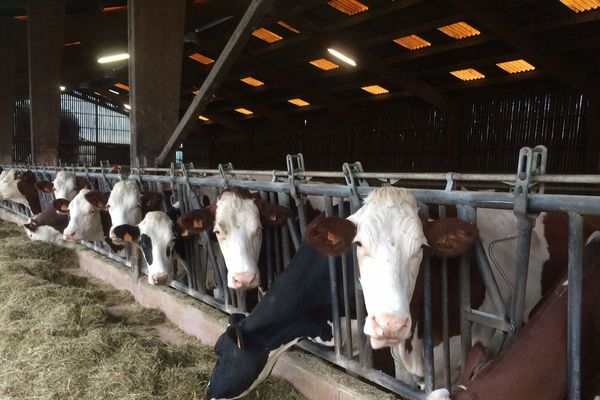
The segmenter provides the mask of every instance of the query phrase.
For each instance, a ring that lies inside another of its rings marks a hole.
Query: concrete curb
[[[196,338],[206,345],[213,346],[227,325],[227,315],[199,301],[167,287],[150,286],[143,277],[137,282],[132,281],[129,269],[83,246],[76,246],[80,267],[83,271],[109,284],[117,289],[129,291],[138,303],[144,307],[160,309],[171,322],[184,332]],[[313,400],[351,400],[394,399],[395,397],[346,374],[323,361],[315,357],[299,351],[289,351],[282,355],[273,370],[273,374],[287,380],[307,398]],[[27,220],[1,209],[0,218],[13,223],[22,224]]]

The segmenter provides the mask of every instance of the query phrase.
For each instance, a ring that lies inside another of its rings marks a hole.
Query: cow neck
[[[42,212],[38,191],[33,182],[27,181],[22,181],[17,183],[17,187],[19,191],[25,198],[33,214],[38,214]]]
[[[67,226],[69,222],[69,218],[68,214],[58,213],[54,207],[48,207],[35,217],[32,222],[33,222],[38,226],[49,226],[53,228],[62,233]]]

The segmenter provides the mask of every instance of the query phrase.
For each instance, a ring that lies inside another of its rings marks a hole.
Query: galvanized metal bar
[[[354,277],[348,277],[348,260],[346,255],[341,255],[342,277],[342,287],[343,293],[345,322],[343,328],[346,334],[346,341],[344,349],[345,356],[350,359],[352,358],[353,340],[352,336],[351,313],[349,286],[349,279],[354,279]],[[345,213],[343,199],[340,199],[338,207],[338,216],[342,218],[346,216]]]
[[[206,244],[206,248],[208,252],[208,256],[209,260],[217,281],[218,286],[220,291],[224,297],[224,302],[227,306],[229,303],[229,294],[227,288],[227,284],[222,275],[213,250],[211,242],[209,232],[205,231],[201,234]]]
[[[471,310],[470,266],[469,252],[460,256],[459,277],[460,309],[461,309],[460,317],[461,321],[461,347],[462,361],[464,366],[469,351],[471,347],[471,323],[468,318],[468,314]],[[472,222],[474,219],[475,210],[469,206],[463,206],[458,208],[458,217],[468,222]]]
[[[337,360],[341,359],[342,337],[340,318],[340,309],[338,293],[337,276],[337,271],[335,257],[331,256],[328,256],[329,273],[330,281],[331,301],[332,307],[333,329],[335,348],[335,355]],[[329,197],[325,197],[324,200],[325,212],[326,216],[333,216],[333,210],[332,199]]]
[[[290,249],[290,233],[287,224],[281,226],[281,243],[282,255],[283,267],[287,266],[291,258]],[[284,193],[278,193],[277,198],[278,204],[285,207],[289,207],[289,200],[288,196]],[[288,217],[288,222],[290,220]]]
[[[467,318],[469,321],[479,323],[507,333],[512,333],[514,330],[514,325],[508,322],[504,319],[493,314],[492,314],[478,310],[471,310],[466,312]]]
[[[568,261],[568,342],[567,346],[568,388],[568,400],[581,400],[581,349],[582,311],[583,251],[583,218],[579,213],[569,212],[569,225],[568,246],[569,250]]]
[[[263,237],[265,244],[263,249],[265,256],[267,268],[267,288],[270,288],[274,278],[273,265],[274,267],[273,252],[273,239],[271,229],[265,227],[263,230]],[[262,200],[269,203],[269,195],[267,192],[261,191],[260,194]]]
[[[421,265],[423,276],[423,339],[424,369],[425,374],[424,378],[425,393],[429,394],[433,390],[435,381],[435,373],[433,349],[433,336],[432,311],[433,305],[432,299],[431,266],[431,261],[428,247],[423,247],[423,259]]]
[[[515,280],[512,293],[512,300],[511,304],[510,321],[515,327],[515,334],[521,328],[524,318],[524,311],[526,296],[526,291],[528,270],[531,239],[534,220],[528,216],[519,216],[517,220],[518,237],[516,257],[516,261]]]
[[[446,258],[441,260],[441,304],[439,304],[442,312],[442,340],[444,358],[443,362],[444,382],[445,387],[447,388],[451,387],[451,364],[449,324],[448,295],[448,263]],[[438,208],[439,219],[446,218],[446,207],[441,204]],[[452,190],[452,186],[448,184],[446,190]]]

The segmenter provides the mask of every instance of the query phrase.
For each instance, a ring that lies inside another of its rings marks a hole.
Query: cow
[[[131,181],[121,181],[116,183],[110,193],[86,189],[82,189],[71,202],[64,199],[56,199],[53,204],[59,212],[68,213],[70,217],[69,223],[63,232],[64,240],[68,241],[85,240],[91,241],[104,240],[115,250],[120,248],[119,244],[114,242],[115,238],[112,234],[112,226],[127,224],[134,225],[138,224],[146,212],[159,210],[162,197],[159,193],[153,192],[141,194],[136,183]]]
[[[37,179],[35,174],[30,171],[19,172],[12,169],[4,171],[0,180],[0,200],[10,201],[21,204],[29,208],[34,215],[41,213],[41,206],[38,194],[35,185]]]
[[[60,199],[73,200],[73,199],[81,189],[86,188],[91,189],[91,186],[88,180],[84,177],[77,177],[74,173],[66,171],[58,171],[53,182],[43,180],[35,183],[36,188],[40,191],[47,194],[53,194],[55,199]]]
[[[262,227],[277,227],[282,225],[291,214],[288,208],[263,201],[258,197],[253,195],[247,190],[235,186],[222,192],[216,202],[210,206],[199,210],[195,210],[182,216],[180,222],[184,232],[200,232],[212,229],[216,236],[227,267],[227,286],[233,289],[246,289],[255,288],[260,285],[260,276],[258,264],[262,240]]]
[[[148,282],[153,285],[166,284],[168,276],[169,267],[172,263],[179,231],[174,223],[172,216],[162,211],[153,211],[147,213],[141,222],[136,225],[131,225],[127,224],[114,226],[112,230],[113,236],[125,242],[132,242],[140,247],[148,267]]]
[[[285,270],[278,278],[255,309],[246,317],[241,314],[231,314],[229,325],[215,344],[217,359],[207,389],[207,399],[232,399],[244,396],[269,374],[278,358],[284,351],[303,338],[310,338],[325,344],[333,344],[331,290],[327,256],[323,254],[321,245],[318,250],[307,242],[303,242]],[[429,242],[436,254],[446,256],[460,254],[474,243],[477,236],[473,226],[457,219],[451,219],[428,222],[424,231],[416,211],[416,201],[404,191],[400,194],[412,203],[405,211],[398,207],[391,207],[384,219],[373,219],[370,223],[387,225],[397,223],[408,212],[416,218],[409,227],[404,224],[401,229],[406,227],[415,240],[408,240],[403,234],[388,235],[385,242],[398,250],[393,254],[410,259],[416,274],[421,256],[421,246]],[[342,232],[331,233],[316,221],[306,227],[306,235],[312,235],[314,242],[327,242],[330,249],[335,249],[336,253],[346,253],[351,249],[353,237]],[[394,188],[376,188],[365,204],[364,208],[384,197],[390,197]],[[336,265],[338,280],[342,275],[339,259]],[[349,261],[347,275],[352,276],[354,266]],[[354,230],[351,224],[344,227]],[[410,323],[407,317],[402,324]],[[368,284],[366,280],[361,280],[363,285]],[[396,329],[407,329],[404,325]],[[383,288],[384,295],[389,289]],[[340,297],[339,304],[344,304]]]
[[[506,399],[517,400],[537,399],[542,400],[562,400],[566,398],[567,384],[567,316],[568,282],[565,273],[561,278],[536,306],[529,322],[514,337],[503,352],[496,358],[492,360],[486,348],[478,343],[470,350],[458,385],[450,396],[446,388],[431,392],[428,400],[502,400]],[[600,282],[600,231],[591,237],[583,251],[582,322],[582,360],[581,367],[582,399],[595,399],[600,393],[600,303],[600,298],[597,294],[597,288]]]
[[[48,207],[39,214],[35,216],[26,223],[23,226],[28,237],[32,240],[45,241],[59,243],[64,243],[63,232],[69,222],[69,216],[56,210],[54,207]]]

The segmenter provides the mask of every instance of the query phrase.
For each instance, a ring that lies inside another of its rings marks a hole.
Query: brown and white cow
[[[41,213],[41,207],[39,197],[35,185],[37,179],[35,174],[30,171],[21,172],[11,169],[3,172],[0,178],[0,200],[10,201],[21,204],[29,208],[34,215]]]
[[[485,348],[480,344],[476,344],[469,353],[459,383],[450,396],[445,388],[430,393],[429,400],[502,400],[506,399],[517,400],[562,400],[566,398],[567,384],[567,316],[568,284],[565,273],[562,277],[537,305],[529,322],[511,341],[505,350],[496,359],[491,359]],[[584,250],[583,257],[582,314],[582,361],[581,368],[582,398],[591,400],[600,395],[600,297],[597,289],[600,284],[600,235],[595,234],[589,241]]]
[[[89,181],[84,177],[77,177],[74,173],[66,171],[58,171],[53,182],[42,180],[35,183],[36,188],[43,193],[53,194],[55,199],[65,199],[71,201],[77,194],[80,190],[86,188],[91,189]]]
[[[247,190],[235,187],[222,192],[216,202],[211,205],[200,210],[196,210],[182,216],[180,223],[183,230],[199,232],[212,229],[216,236],[228,270],[227,277],[228,288],[241,289],[256,288],[260,283],[260,277],[258,262],[262,240],[262,227],[274,227],[281,226],[290,215],[290,210],[285,207],[266,202],[253,195]]]

